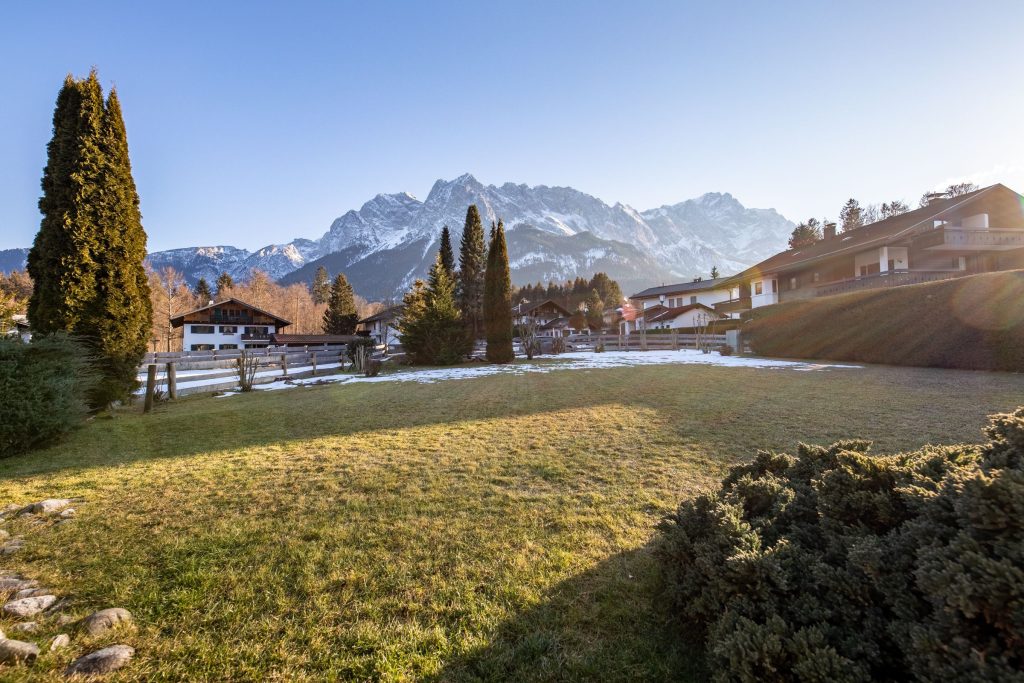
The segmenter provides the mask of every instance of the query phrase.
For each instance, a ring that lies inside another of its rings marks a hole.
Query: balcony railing
[[[816,296],[828,296],[870,289],[885,288],[943,280],[960,277],[970,274],[966,271],[890,271],[823,284],[816,288]]]
[[[250,341],[265,340],[269,341],[271,335],[268,333],[243,333],[240,338],[244,341]]]
[[[1024,248],[1024,230],[1018,229],[999,229],[995,228],[982,230],[974,229],[967,229],[949,226],[941,226],[922,234],[914,240],[916,246],[923,248],[963,249],[972,250],[998,250]]]
[[[726,301],[718,302],[713,305],[715,311],[719,313],[729,313],[745,311],[751,308],[751,297],[741,297],[736,299],[731,299]]]

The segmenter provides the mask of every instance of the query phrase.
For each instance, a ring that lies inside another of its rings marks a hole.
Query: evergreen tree
[[[493,363],[506,363],[514,360],[511,302],[511,284],[505,233],[503,225],[500,220],[494,230],[494,237],[491,241],[488,252],[484,294],[484,312],[487,344],[486,351],[487,360]]]
[[[331,294],[331,281],[327,269],[322,265],[317,268],[314,278],[311,290],[313,300],[315,304],[321,305],[327,302]]]
[[[811,217],[807,222],[797,225],[793,231],[789,240],[789,249],[795,249],[812,245],[822,239],[822,233],[817,220]]]
[[[226,272],[222,272],[216,281],[216,293],[217,297],[221,297],[226,291],[234,287],[233,278]]]
[[[453,279],[453,282],[456,273],[455,266],[455,261],[449,228],[446,224],[442,230],[440,241],[440,247],[439,254],[442,265]]]
[[[143,266],[146,244],[136,187],[132,175],[125,129],[118,94],[112,90],[105,102],[97,74],[93,70],[85,80],[75,81],[69,74],[58,96],[53,122],[54,128],[42,181],[43,195],[39,203],[43,219],[28,259],[29,272],[36,284],[28,309],[34,329],[39,335],[65,331],[81,337],[90,350],[98,379],[88,398],[94,409],[129,397],[137,385],[136,370],[146,350],[152,319],[148,278]]]
[[[600,300],[610,306],[620,304],[624,298],[618,283],[603,272],[597,272],[591,279],[588,286],[588,291],[595,289],[597,290]]]
[[[890,203],[885,201],[881,206],[880,212],[882,220],[900,215],[909,211],[909,206],[901,200],[895,200]]]
[[[399,326],[401,342],[413,363],[420,364],[449,365],[459,362],[465,355],[465,330],[455,299],[455,283],[438,254],[428,276],[428,283],[418,279],[403,301],[403,311]]]
[[[863,225],[864,221],[861,208],[858,202],[851,197],[844,205],[840,211],[840,219],[842,231],[845,232],[857,229]]]
[[[460,244],[459,267],[457,291],[457,302],[466,331],[467,338],[471,344],[483,335],[483,298],[486,257],[483,226],[476,204],[468,206],[465,224]]]
[[[599,331],[603,328],[604,318],[604,305],[596,289],[592,289],[585,302],[586,319],[589,329]]]
[[[195,294],[200,305],[205,306],[212,300],[213,296],[207,281],[201,277],[197,283],[195,290]]]
[[[356,311],[353,290],[344,274],[339,273],[334,280],[329,297],[327,310],[323,314],[323,329],[325,334],[348,335],[354,334],[358,321],[358,316]]]
[[[711,270],[710,275],[711,279],[716,279],[720,276],[717,266],[713,266]]]

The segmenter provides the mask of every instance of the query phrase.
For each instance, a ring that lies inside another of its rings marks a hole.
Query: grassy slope
[[[130,642],[140,653],[122,678],[213,680],[372,679],[675,680],[699,676],[694,657],[666,640],[656,600],[657,571],[647,548],[659,517],[699,488],[713,483],[726,465],[762,447],[788,448],[799,439],[819,443],[852,436],[875,438],[878,450],[909,448],[928,442],[977,441],[985,414],[1012,408],[1024,394],[1024,377],[938,370],[877,368],[808,372],[684,366],[561,372],[446,382],[437,385],[371,384],[303,389],[220,399],[198,397],[163,406],[152,416],[126,414],[94,422],[51,450],[0,462],[0,504],[61,495],[87,498],[75,522],[57,528],[31,528],[19,519],[7,527],[27,534],[27,548],[1,564],[27,572],[74,600],[73,615],[108,606],[128,607],[140,622],[135,633],[108,636],[93,643]],[[64,654],[42,656],[33,671],[38,680],[59,679],[57,671],[90,643],[78,637]],[[18,679],[26,671],[5,669],[0,678]],[[37,642],[57,632],[49,623]]]

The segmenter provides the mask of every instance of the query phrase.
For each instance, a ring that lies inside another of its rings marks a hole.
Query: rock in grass
[[[0,553],[7,555],[12,554],[20,550],[24,547],[24,540],[19,538],[15,538],[8,541],[1,546],[0,547]]]
[[[25,579],[18,577],[2,577],[0,580],[0,592],[6,592],[19,591],[36,588],[39,585],[37,581]]]
[[[47,588],[28,587],[16,592],[13,599],[22,599],[28,597],[33,597],[47,595],[51,594],[51,590]]]
[[[59,634],[52,639],[49,649],[52,652],[67,646],[70,644],[70,636],[67,634]]]
[[[17,664],[22,663],[30,665],[34,662],[39,653],[39,648],[35,644],[21,641],[4,639],[6,640],[0,640],[0,663],[11,664]]]
[[[76,514],[76,510],[73,508],[69,508],[64,510],[59,514],[62,519],[68,519],[74,517]]]
[[[135,653],[134,648],[123,644],[117,644],[91,653],[75,660],[65,669],[65,676],[105,674],[119,669],[128,664]]]
[[[91,635],[99,635],[121,624],[127,625],[132,623],[133,619],[132,615],[128,610],[121,608],[108,608],[94,613],[84,619],[83,624],[84,629]]]
[[[16,624],[12,629],[12,631],[23,633],[30,633],[35,632],[39,630],[39,623],[32,621],[28,621],[30,622],[25,622]]]
[[[72,501],[69,499],[62,499],[50,498],[27,506],[24,510],[31,513],[38,514],[49,514],[60,510],[70,505]]]
[[[9,532],[3,529],[0,529],[0,540],[6,540],[10,536]]]
[[[44,595],[19,599],[6,603],[3,607],[3,612],[6,614],[19,617],[31,617],[43,611],[55,603],[57,599],[55,595]]]

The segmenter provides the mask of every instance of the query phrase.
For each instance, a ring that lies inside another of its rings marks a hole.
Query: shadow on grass
[[[521,612],[499,626],[486,645],[448,661],[440,672],[427,680],[437,683],[444,681],[702,681],[708,679],[699,650],[687,644],[667,620],[667,613],[658,598],[659,573],[651,542],[643,548],[614,555],[592,568],[552,587],[542,602]]]

